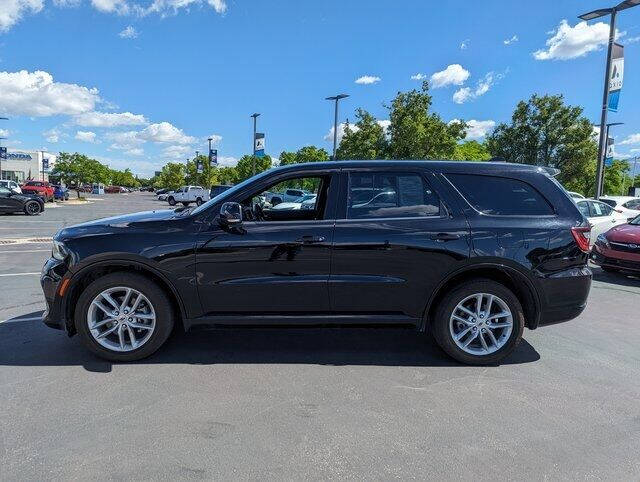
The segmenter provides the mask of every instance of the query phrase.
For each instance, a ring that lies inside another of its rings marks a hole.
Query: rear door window
[[[348,196],[347,217],[351,219],[396,217],[412,217],[439,216],[441,212],[441,204],[438,195],[433,191],[428,183],[421,175],[416,173],[373,172],[359,173],[350,173]]]
[[[446,176],[464,197],[470,205],[480,212],[489,215],[524,215],[528,216],[545,215],[554,215],[553,209],[547,200],[532,186],[526,182],[511,178],[492,176],[461,174],[447,174]]]
[[[583,216],[587,217],[591,216],[588,204],[588,202],[584,201],[576,203],[578,207],[578,208]]]

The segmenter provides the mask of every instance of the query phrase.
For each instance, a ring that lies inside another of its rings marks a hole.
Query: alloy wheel
[[[487,355],[495,352],[507,343],[513,330],[513,315],[507,303],[496,295],[485,293],[476,293],[465,298],[457,304],[450,317],[449,324],[450,333],[457,346],[467,353],[474,355]]]
[[[36,202],[31,202],[27,203],[26,208],[29,214],[38,214],[40,211],[40,205]]]
[[[121,286],[107,289],[98,294],[89,305],[87,316],[87,322],[89,331],[96,342],[110,350],[120,352],[128,352],[141,347],[149,340],[155,330],[156,318],[154,307],[145,295],[135,289]]]

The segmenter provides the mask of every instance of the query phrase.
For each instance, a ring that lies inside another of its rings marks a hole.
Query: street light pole
[[[332,158],[334,161],[337,160],[336,154],[337,148],[337,136],[338,114],[338,104],[339,100],[350,96],[347,94],[338,94],[338,95],[325,98],[325,100],[330,100],[335,101],[334,120],[333,144],[333,154]]]
[[[256,140],[257,117],[261,115],[260,113],[255,113],[250,116],[253,118],[253,128],[252,149],[253,154],[252,159],[252,175],[255,175],[256,169],[255,162],[256,150],[255,146],[256,146],[255,140]]]
[[[614,7],[595,10],[579,16],[580,19],[586,21],[610,15],[610,28],[607,53],[602,105],[600,126],[605,126],[607,122],[609,87],[609,79],[613,46],[615,39],[615,34],[617,13],[622,10],[636,6],[640,4],[640,0],[625,0]],[[603,180],[604,160],[607,139],[606,132],[601,128],[600,130],[596,176],[596,187],[595,198],[598,199],[602,193]]]
[[[2,170],[2,157],[0,157],[0,180],[3,179]],[[0,120],[9,120],[8,118],[4,117],[0,117]],[[0,137],[0,140],[5,139],[7,139],[3,137]]]

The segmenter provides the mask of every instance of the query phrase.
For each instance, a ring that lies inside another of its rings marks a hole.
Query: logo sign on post
[[[620,94],[623,85],[624,67],[624,48],[621,44],[615,43],[613,46],[612,54],[611,69],[609,73],[609,87],[608,110],[617,113]]]
[[[203,163],[199,158],[196,162],[197,173],[200,174],[204,173],[203,172]]]
[[[218,166],[216,165],[218,164],[217,157],[217,149],[210,149],[209,154],[209,163],[210,167]]]
[[[614,139],[610,137],[609,137],[607,141],[607,147],[605,157],[605,166],[609,167],[611,166],[613,162],[614,150]]]
[[[265,141],[265,134],[263,133],[256,133],[254,147],[255,155],[259,157],[264,157]]]
[[[49,170],[49,159],[47,158],[43,158],[42,163],[42,168],[43,172],[45,172]]]
[[[0,159],[5,160],[7,159],[7,148],[5,147],[0,147]]]

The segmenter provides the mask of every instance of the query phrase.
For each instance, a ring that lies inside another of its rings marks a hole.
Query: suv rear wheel
[[[41,208],[40,204],[36,201],[29,201],[24,205],[24,210],[27,215],[37,215],[41,212]]]
[[[199,196],[196,200],[196,205],[199,206],[203,203],[203,201]]]
[[[445,296],[437,308],[433,326],[433,333],[437,342],[448,355],[463,363],[474,365],[492,364],[501,360],[513,351],[521,339],[524,327],[524,316],[521,304],[515,295],[503,285],[489,280],[474,280],[465,283]]]
[[[172,307],[165,294],[155,283],[140,275],[132,273],[120,272],[103,276],[89,285],[80,296],[76,305],[75,316],[75,326],[84,344],[94,353],[103,358],[113,361],[134,361],[150,356],[166,341],[170,334],[174,324]]]
[[[170,196],[167,200],[169,205],[174,206],[176,203],[176,201],[174,197]]]

